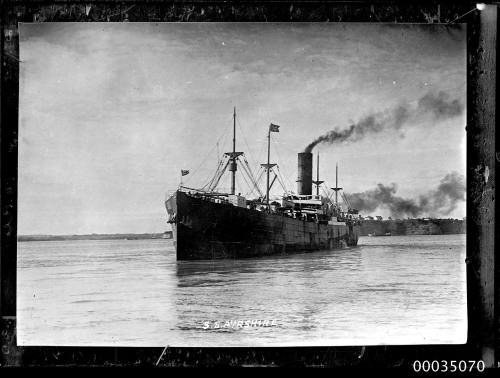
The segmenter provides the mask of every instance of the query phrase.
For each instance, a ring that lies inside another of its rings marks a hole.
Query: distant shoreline
[[[21,242],[38,241],[55,241],[78,240],[133,240],[156,239],[172,239],[172,231],[167,231],[163,233],[149,233],[133,234],[129,233],[125,234],[94,234],[72,235],[19,235],[17,239]]]
[[[388,220],[376,219],[366,219],[361,222],[361,236],[377,236],[390,235],[394,236],[399,235],[435,235],[458,234],[466,234],[466,221],[457,219],[437,219],[426,218],[422,219]]]

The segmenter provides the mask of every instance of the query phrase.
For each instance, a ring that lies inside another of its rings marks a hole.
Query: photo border
[[[2,366],[261,366],[389,368],[396,367],[412,371],[414,361],[476,361],[483,360],[488,368],[498,364],[499,329],[498,306],[500,298],[495,274],[499,271],[495,255],[496,169],[500,161],[500,154],[496,152],[497,138],[495,131],[498,102],[496,97],[497,69],[498,7],[490,4],[483,10],[470,11],[477,7],[475,2],[454,4],[445,2],[428,1],[411,4],[383,1],[182,1],[56,1],[21,0],[1,2],[0,122],[1,222],[1,254],[0,263]],[[464,23],[467,28],[467,279],[468,341],[463,345],[419,345],[348,347],[256,347],[222,348],[168,347],[164,348],[96,347],[25,347],[16,345],[17,178],[19,73],[19,55],[18,22],[91,22],[108,20],[112,22],[305,22],[325,22]]]

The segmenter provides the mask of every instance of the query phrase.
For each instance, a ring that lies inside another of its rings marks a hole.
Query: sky
[[[386,114],[403,103],[413,109],[425,95],[441,94],[450,101],[466,102],[466,34],[464,25],[328,23],[43,23],[20,25],[20,77],[18,234],[65,234],[162,232],[169,229],[164,204],[165,194],[178,188],[181,168],[191,170],[182,180],[185,186],[202,187],[214,173],[220,154],[231,150],[233,107],[237,114],[237,150],[244,152],[255,173],[266,160],[266,137],[270,122],[281,126],[279,133],[272,133],[271,161],[277,163],[288,190],[296,190],[297,154],[319,136],[331,130],[342,130],[372,114]],[[465,108],[457,116],[441,117],[422,116],[411,118],[402,128],[382,130],[355,141],[317,145],[312,152],[320,154],[320,178],[330,186],[335,185],[335,163],[339,165],[339,184],[348,194],[368,191],[379,185],[396,184],[398,196],[412,199],[434,190],[445,176],[453,172],[465,176]],[[463,200],[447,217],[465,217],[465,204]],[[245,194],[248,190],[239,168],[237,178],[237,191]],[[226,176],[221,179],[220,190],[229,190],[230,178]],[[377,209],[371,215],[387,215],[387,209]],[[284,190],[275,184],[272,194],[279,195]]]

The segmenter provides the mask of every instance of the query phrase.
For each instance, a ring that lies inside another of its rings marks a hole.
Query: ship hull
[[[292,218],[288,216],[239,207],[226,203],[219,203],[200,197],[193,196],[182,191],[178,191],[166,201],[166,205],[173,231],[173,237],[176,249],[177,260],[188,260],[238,258],[245,258],[319,250],[330,250],[357,245],[360,229],[358,225],[350,225],[340,222],[333,224],[323,224]]]

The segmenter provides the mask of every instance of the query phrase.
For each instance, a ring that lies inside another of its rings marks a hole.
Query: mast
[[[226,152],[225,155],[229,157],[230,161],[229,166],[229,170],[232,174],[231,179],[231,192],[230,194],[234,195],[235,193],[235,177],[237,169],[237,160],[239,156],[243,154],[243,152],[236,152],[236,111],[234,106],[233,117],[233,151],[231,152]]]
[[[338,187],[338,163],[336,163],[336,187],[335,196],[336,206],[338,206],[338,192],[339,188]]]
[[[233,113],[233,143],[232,160],[232,164],[231,168],[232,173],[231,186],[231,194],[235,195],[235,176],[237,167],[236,164],[236,158],[235,154],[236,150],[235,148],[236,144],[236,113],[235,108],[234,106]]]
[[[270,168],[270,136],[271,130],[269,127],[268,136],[268,145],[267,164],[267,176],[266,195],[266,199],[267,207],[269,210],[269,194],[270,188],[269,188]]]
[[[336,184],[334,188],[330,188],[335,191],[335,203],[336,209],[338,206],[338,191],[343,189],[338,187],[338,163],[336,163]]]
[[[270,187],[269,183],[270,177],[270,169],[276,165],[277,164],[271,164],[270,161],[270,138],[271,132],[279,132],[279,126],[272,123],[269,126],[268,134],[267,139],[268,137],[268,149],[267,160],[267,164],[261,164],[261,166],[265,168],[267,173],[266,195],[266,200],[267,208],[269,211],[269,195]]]
[[[319,195],[319,184],[320,186],[319,181],[319,152],[318,150],[317,161],[317,184],[316,182],[317,195]]]
[[[316,181],[313,181],[313,182],[316,186],[317,197],[318,195],[319,197],[319,186],[325,181],[320,181],[319,178],[319,152],[318,150],[317,161],[317,174]]]

